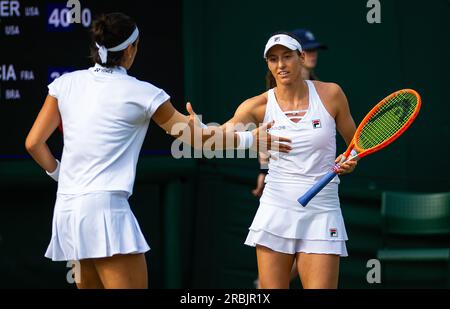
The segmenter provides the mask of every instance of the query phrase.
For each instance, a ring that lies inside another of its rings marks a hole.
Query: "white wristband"
[[[253,135],[251,131],[245,131],[243,132],[235,132],[239,137],[239,144],[237,148],[238,149],[247,149],[251,147],[253,143]]]
[[[54,171],[50,173],[51,172],[46,171],[47,175],[48,175],[56,181],[58,181],[60,168],[60,163],[56,158],[57,165],[56,169]]]

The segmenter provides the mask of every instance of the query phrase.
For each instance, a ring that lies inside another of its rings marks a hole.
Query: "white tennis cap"
[[[273,46],[277,45],[281,45],[286,47],[290,49],[291,50],[297,50],[301,52],[303,51],[301,45],[297,40],[290,36],[286,34],[278,34],[273,36],[268,40],[268,41],[265,47],[264,54],[264,58],[267,58],[267,53]]]

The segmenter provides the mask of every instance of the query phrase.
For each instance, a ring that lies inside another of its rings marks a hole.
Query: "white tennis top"
[[[128,75],[124,67],[107,68],[97,65],[88,69],[77,71],[62,75],[48,86],[50,95],[57,99],[62,119],[64,135],[64,144],[58,184],[58,194],[79,194],[98,191],[125,191],[132,194],[138,158],[149,124],[151,117],[161,104],[167,101],[169,97],[163,90]]]
[[[269,164],[269,172],[265,182],[290,183],[309,183],[313,184],[329,171],[333,167],[336,156],[336,126],[334,118],[328,112],[322,102],[318,94],[312,81],[307,81],[309,92],[309,106],[307,111],[301,120],[297,123],[291,120],[281,109],[278,103],[273,89],[268,91],[268,99],[264,121],[265,123],[275,121],[274,125],[270,130],[270,134],[290,138],[292,141],[291,147],[294,149],[288,154],[271,152],[271,158]],[[332,182],[339,183],[339,178],[336,176]]]
[[[260,205],[250,228],[248,244],[261,243],[275,249],[287,244],[278,237],[288,240],[299,240],[344,241],[348,239],[340,207],[338,192],[338,176],[313,198],[307,207],[302,207],[297,201],[316,181],[329,171],[334,164],[336,153],[336,127],[334,118],[329,114],[317,93],[314,85],[311,81],[307,81],[309,92],[309,106],[307,112],[298,123],[293,122],[281,109],[277,101],[273,90],[269,90],[264,122],[275,121],[270,133],[276,135],[291,138],[293,150],[288,154],[271,153],[278,159],[271,158],[269,165],[269,173],[266,177],[266,185],[260,201]],[[277,237],[274,244],[266,235],[273,235]]]

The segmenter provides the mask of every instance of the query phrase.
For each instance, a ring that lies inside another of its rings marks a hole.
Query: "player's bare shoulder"
[[[343,104],[348,104],[346,97],[341,87],[336,83],[331,82],[313,81],[314,85],[319,96],[326,108],[334,118]]]
[[[343,91],[341,87],[336,83],[331,82],[313,81],[313,82],[318,93],[320,97],[328,101],[329,100],[337,97],[338,96],[343,95]]]

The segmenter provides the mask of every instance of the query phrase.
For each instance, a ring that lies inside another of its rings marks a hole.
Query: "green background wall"
[[[362,161],[354,174],[342,179],[341,202],[350,240],[348,246],[350,257],[342,260],[340,287],[345,288],[377,288],[366,283],[366,262],[374,257],[382,244],[380,225],[380,193],[385,190],[437,192],[450,190],[448,101],[444,94],[448,87],[449,55],[450,3],[446,0],[421,1],[391,0],[382,1],[382,23],[370,25],[366,21],[366,1],[302,1],[232,0],[222,1],[200,0],[183,0],[183,32],[185,89],[181,89],[205,122],[223,122],[230,118],[238,105],[244,100],[264,91],[265,62],[262,58],[263,46],[272,32],[300,27],[310,28],[320,40],[328,44],[329,50],[321,53],[317,73],[322,80],[338,82],[347,94],[355,121],[359,122],[371,106],[393,91],[402,88],[414,88],[422,94],[423,108],[418,119],[407,133],[386,150]],[[130,203],[152,248],[148,256],[151,288],[205,287],[210,288],[251,288],[257,275],[254,249],[242,245],[259,202],[250,193],[256,180],[257,162],[251,159],[175,160],[170,157],[141,157],[135,191]],[[0,162],[0,192],[3,197],[0,212],[0,287],[74,287],[65,283],[65,263],[50,263],[43,256],[51,232],[51,217],[56,187],[32,161],[4,161]],[[338,140],[338,149],[344,150],[343,142]]]

